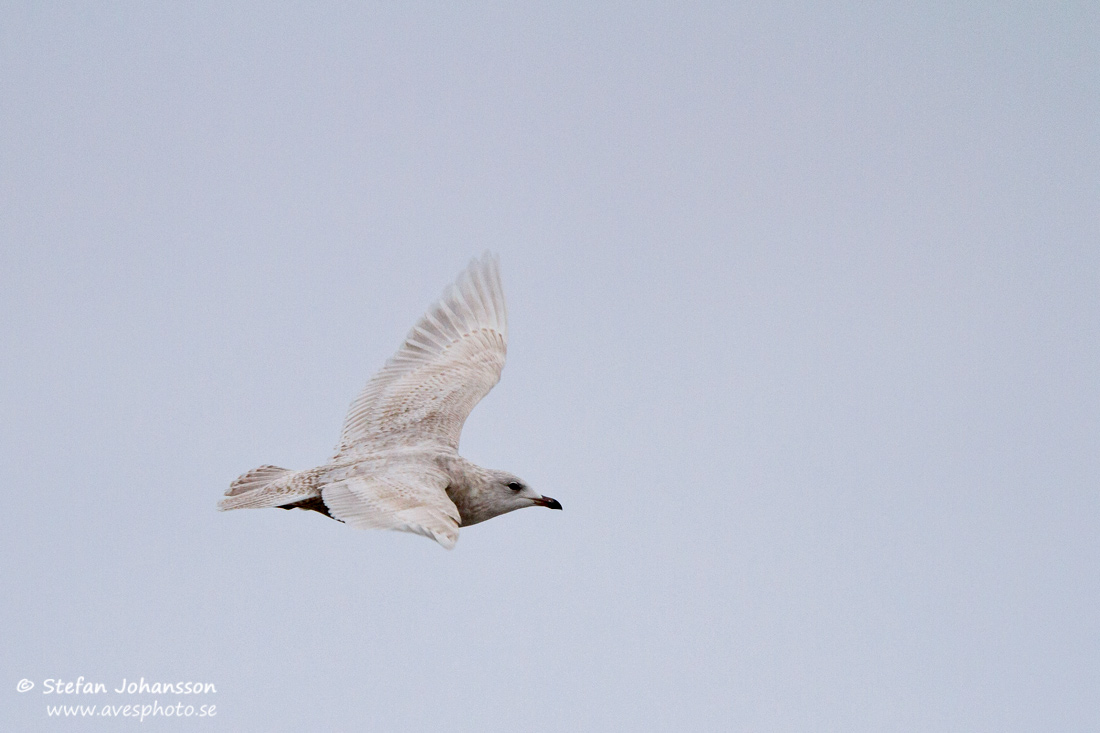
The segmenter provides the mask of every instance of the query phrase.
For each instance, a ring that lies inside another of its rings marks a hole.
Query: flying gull
[[[472,262],[410,331],[403,344],[351,404],[334,456],[327,464],[301,472],[265,465],[245,473],[232,483],[218,507],[223,510],[272,507],[313,510],[355,527],[399,530],[425,535],[451,550],[458,539],[459,529],[520,508],[535,506],[562,509],[558,501],[537,493],[512,473],[479,467],[457,454],[461,428],[474,407],[498,381],[505,361],[507,332],[505,303],[496,256],[487,253]]]

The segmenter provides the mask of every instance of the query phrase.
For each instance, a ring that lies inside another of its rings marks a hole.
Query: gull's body
[[[496,259],[487,254],[469,266],[412,329],[400,349],[368,383],[349,410],[335,455],[323,466],[298,472],[266,465],[242,475],[230,487],[218,507],[224,509],[275,507],[315,510],[357,527],[394,529],[427,535],[450,550],[458,539],[458,529],[528,505],[561,509],[559,502],[534,492],[513,474],[477,466],[457,454],[461,428],[472,409],[498,381],[505,361],[507,330],[505,304]]]

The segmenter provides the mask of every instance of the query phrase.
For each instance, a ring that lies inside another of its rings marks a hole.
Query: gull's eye
[[[507,483],[507,487],[514,491],[519,491],[523,489],[522,483],[514,482]]]

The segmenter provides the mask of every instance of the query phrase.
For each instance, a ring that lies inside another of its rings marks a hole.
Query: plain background
[[[215,720],[146,720],[145,730],[306,731],[1083,731],[1100,729],[1100,344],[1100,12],[1096,3],[751,3],[177,4],[4,2],[0,7],[0,362],[3,628],[0,727],[6,730],[131,730],[137,721],[47,721],[43,679],[211,681]],[[415,535],[354,531],[310,512],[215,512],[216,501],[235,476],[263,462],[303,469],[328,459],[349,401],[468,258],[487,249],[500,253],[510,316],[509,361],[501,382],[468,420],[461,449],[472,461],[516,472],[566,510],[524,510],[463,531],[453,553]]]

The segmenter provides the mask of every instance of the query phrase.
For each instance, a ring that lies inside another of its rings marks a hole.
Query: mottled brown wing
[[[459,510],[445,492],[449,478],[443,471],[425,463],[391,464],[383,469],[364,476],[353,476],[322,486],[322,498],[331,516],[355,527],[371,529],[389,529],[416,533],[432,538],[447,549],[452,549],[458,539],[460,518]]]
[[[487,253],[479,260],[473,260],[407,335],[405,342],[366,386],[349,409],[334,459],[338,461],[398,447],[431,444],[457,449],[462,426],[473,408],[499,380],[506,356],[506,311],[497,258]]]

